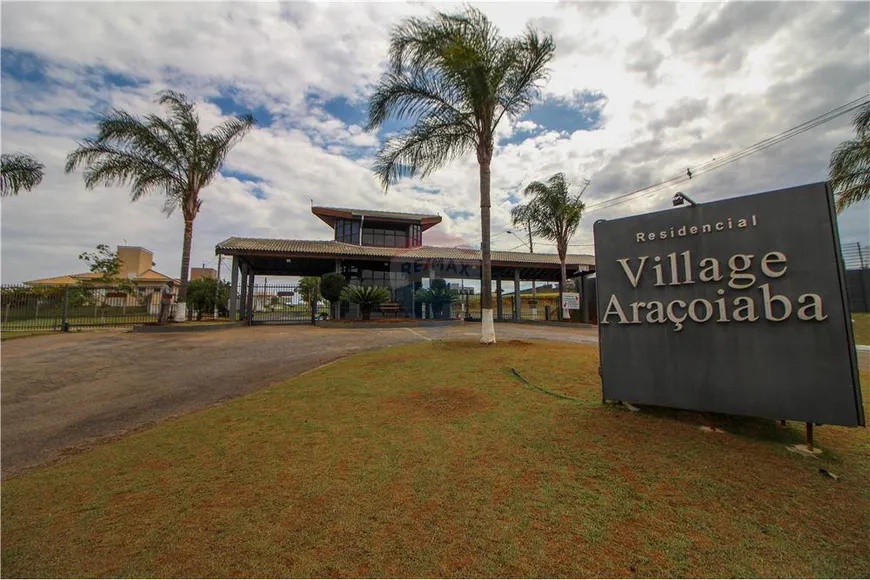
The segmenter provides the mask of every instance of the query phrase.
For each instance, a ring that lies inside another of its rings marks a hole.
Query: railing
[[[844,265],[846,270],[858,270],[870,268],[870,247],[861,245],[859,241],[841,245],[841,249]]]
[[[4,332],[51,330],[62,330],[77,327],[105,327],[150,322],[155,321],[160,307],[159,290],[148,288],[138,288],[131,292],[120,291],[116,288],[79,285],[73,286],[45,286],[3,285],[0,289],[0,329]]]
[[[255,285],[253,296],[244,298],[251,307],[250,320],[254,324],[310,323],[312,316],[311,308],[297,285],[282,285],[271,284],[267,285]],[[321,300],[315,312],[315,317],[327,316],[329,309],[325,302]]]

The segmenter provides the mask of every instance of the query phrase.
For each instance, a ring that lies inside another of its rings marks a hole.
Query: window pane
[[[364,246],[365,245],[372,245],[373,243],[373,235],[370,230],[364,229],[362,238]]]
[[[375,233],[373,242],[375,246],[383,246],[384,244],[384,235],[382,234],[376,234]]]

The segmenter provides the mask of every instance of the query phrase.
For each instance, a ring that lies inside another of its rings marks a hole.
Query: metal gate
[[[115,287],[83,285],[67,286],[45,286],[3,285],[0,289],[0,331],[7,333],[22,331],[59,331],[65,328],[86,327],[106,327],[139,324],[156,321],[159,305],[159,288],[135,288],[133,292],[119,290]]]
[[[253,287],[253,295],[250,300],[251,308],[251,324],[290,324],[311,323],[312,317],[312,312],[306,298],[296,285],[261,284]],[[325,316],[328,311],[327,305],[320,299],[315,312],[316,317]]]

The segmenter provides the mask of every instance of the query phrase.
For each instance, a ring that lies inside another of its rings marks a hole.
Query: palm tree
[[[856,139],[843,142],[834,150],[831,158],[829,170],[829,177],[836,196],[836,204],[838,214],[851,205],[870,198],[870,101],[860,108],[853,119],[852,124],[857,134]]]
[[[28,154],[20,153],[13,153],[0,155],[0,196],[18,195],[21,190],[29,191],[42,181],[44,165]]]
[[[548,76],[547,65],[553,56],[554,44],[551,35],[542,37],[531,27],[517,38],[505,38],[479,9],[467,8],[463,12],[449,14],[440,12],[429,18],[409,18],[392,31],[389,55],[389,68],[382,76],[370,100],[367,131],[378,128],[390,117],[414,119],[410,127],[385,142],[379,151],[374,169],[385,189],[403,177],[426,176],[461,155],[475,152],[479,166],[481,222],[482,284],[482,343],[495,343],[492,313],[490,235],[490,182],[496,128],[503,117],[515,118],[528,109],[540,95],[540,85]]]
[[[85,165],[84,180],[87,188],[130,184],[132,202],[149,193],[161,193],[165,196],[164,211],[168,216],[176,209],[181,209],[184,221],[184,237],[178,303],[184,303],[187,290],[193,223],[201,207],[200,191],[218,175],[228,151],[254,126],[254,118],[250,114],[233,117],[206,134],[200,132],[195,105],[179,92],[169,90],[158,93],[158,103],[167,107],[170,114],[165,118],[150,113],[142,119],[116,108],[98,119],[98,133],[95,139],[88,139],[78,142],[78,148],[67,156],[66,173]]]
[[[560,305],[567,282],[566,258],[569,241],[578,228],[585,206],[581,198],[590,182],[584,179],[584,188],[576,196],[569,193],[570,183],[562,172],[554,174],[546,183],[537,181],[530,183],[523,193],[531,198],[528,203],[515,206],[511,212],[513,224],[529,224],[533,235],[553,241],[556,245],[561,265],[560,293]],[[564,315],[560,309],[560,317]]]

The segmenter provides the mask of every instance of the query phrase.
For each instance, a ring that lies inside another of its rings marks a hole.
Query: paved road
[[[121,332],[98,332],[46,335],[2,343],[2,390],[0,394],[2,477],[57,458],[67,449],[84,446],[172,416],[199,409],[267,386],[353,352],[406,343],[440,339],[475,339],[479,336],[477,324],[434,327],[366,329],[330,329],[305,326],[248,327],[199,333],[154,334]],[[499,339],[543,339],[587,343],[598,341],[595,327],[562,327],[515,324],[497,324]],[[858,353],[862,369],[870,370],[870,351]]]
[[[389,328],[373,330],[330,329],[301,326],[263,326],[198,333],[169,333],[92,332],[37,336],[2,343],[2,387],[0,405],[2,413],[2,477],[56,458],[66,449],[86,445],[171,416],[186,413],[260,388],[357,351],[440,338],[471,338],[479,336],[474,325],[449,327]],[[580,333],[572,329],[510,325],[498,325],[503,338],[554,338],[558,340],[575,340]]]

